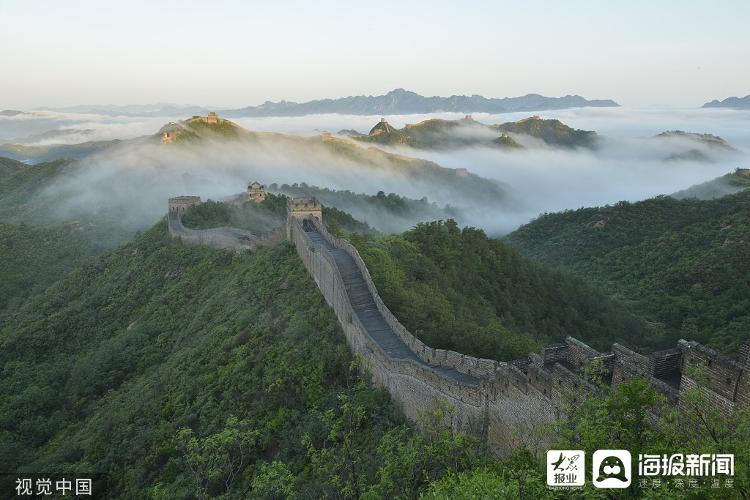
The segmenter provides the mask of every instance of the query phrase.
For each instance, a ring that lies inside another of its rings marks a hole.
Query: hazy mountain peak
[[[655,138],[662,139],[675,139],[673,138],[686,139],[695,141],[711,148],[729,151],[736,151],[727,141],[720,137],[712,134],[704,133],[687,132],[680,130],[669,130],[656,135]]]
[[[704,104],[702,107],[705,108],[719,108],[742,109],[750,109],[750,95],[746,95],[745,97],[729,97],[723,100],[713,100]]]

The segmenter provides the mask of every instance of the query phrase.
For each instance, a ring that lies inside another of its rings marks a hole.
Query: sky
[[[82,104],[125,104],[167,102],[222,107],[256,105],[268,100],[304,100],[365,94],[382,94],[398,86],[426,95],[479,94],[492,98],[537,93],[552,96],[579,94],[591,99],[611,98],[626,106],[696,107],[711,99],[750,94],[750,36],[746,35],[750,9],[749,1],[643,1],[617,2],[585,1],[551,2],[532,1],[372,1],[368,2],[238,1],[130,1],[124,2],[0,0],[0,108],[24,109]]]

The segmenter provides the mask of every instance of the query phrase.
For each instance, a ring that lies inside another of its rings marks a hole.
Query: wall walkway
[[[168,226],[170,234],[174,237],[179,237],[184,243],[203,245],[218,248],[238,251],[254,249],[263,246],[268,246],[280,242],[284,237],[283,227],[263,235],[257,235],[245,230],[226,226],[222,227],[206,229],[194,229],[185,227],[182,222],[180,212],[170,212],[168,216]]]

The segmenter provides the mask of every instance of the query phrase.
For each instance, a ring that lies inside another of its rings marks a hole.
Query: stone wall
[[[696,342],[680,340],[678,345],[682,352],[683,364],[681,372],[680,389],[697,388],[713,403],[714,407],[727,414],[733,411],[736,407],[747,406],[750,402],[750,396],[748,380],[748,366],[718,354],[713,350]]]
[[[323,225],[315,221],[316,226],[321,234],[336,247],[344,250],[352,256],[357,266],[364,277],[367,286],[375,301],[378,310],[389,325],[404,343],[421,359],[430,364],[452,368],[463,373],[481,378],[492,377],[499,367],[498,361],[471,357],[454,351],[431,348],[417,338],[403,326],[382,301],[375,285],[363,260],[354,246],[346,240],[340,239],[330,234]]]
[[[375,384],[388,390],[394,401],[408,418],[417,421],[424,421],[444,403],[455,409],[455,413],[444,415],[445,422],[455,430],[473,433],[481,433],[486,407],[482,387],[465,385],[443,376],[434,370],[410,360],[390,358],[371,337],[366,329],[361,323],[350,302],[343,279],[333,258],[327,250],[311,241],[303,229],[301,219],[291,217],[288,222],[291,239],[301,259],[321,291],[326,301],[334,310],[345,334],[348,343],[353,352],[361,357],[370,373]]]
[[[168,217],[168,227],[170,235],[188,244],[204,245],[212,247],[237,251],[253,250],[259,247],[274,245],[284,239],[284,228],[279,228],[271,232],[261,235],[256,235],[251,232],[231,227],[222,227],[206,229],[194,229],[185,227],[181,220],[183,212],[179,210],[170,210]]]

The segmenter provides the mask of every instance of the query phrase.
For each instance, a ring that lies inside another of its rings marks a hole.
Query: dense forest
[[[350,237],[367,265],[385,303],[407,328],[429,345],[487,358],[505,360],[523,357],[542,346],[572,335],[606,351],[614,340],[641,345],[647,333],[646,325],[623,307],[577,278],[565,273],[550,271],[524,257],[504,243],[487,237],[483,231],[473,228],[459,228],[454,220],[421,224],[403,234],[373,239]]]
[[[72,225],[43,227],[32,226],[25,224],[9,224],[0,222],[0,293],[0,323],[4,310],[20,304],[28,297],[42,290],[61,278],[89,257],[102,252],[103,248],[94,242],[77,227]]]
[[[41,207],[33,202],[40,190],[52,185],[56,178],[66,172],[70,167],[70,161],[60,160],[37,164],[31,167],[23,163],[7,158],[0,157],[0,218],[4,220],[21,220],[21,219],[38,221],[42,215],[47,213],[46,207]]]
[[[682,199],[659,197],[635,203],[622,202],[612,206],[574,210],[542,216],[509,235],[507,241],[527,255],[553,266],[566,269],[600,285],[612,296],[627,304],[631,310],[648,320],[657,334],[647,342],[652,349],[671,345],[679,338],[693,339],[729,353],[735,352],[739,345],[750,333],[750,191],[746,191],[712,200]]]
[[[379,497],[413,493],[451,470],[464,470],[481,459],[476,442],[443,434],[421,435],[405,424],[382,391],[370,388],[360,377],[337,323],[289,243],[248,256],[182,245],[169,239],[163,222],[128,245],[82,266],[19,307],[0,331],[0,394],[0,470],[83,471],[108,473],[111,489],[121,498],[186,498],[218,495],[284,497],[291,493],[307,497],[358,496],[369,489]]]

